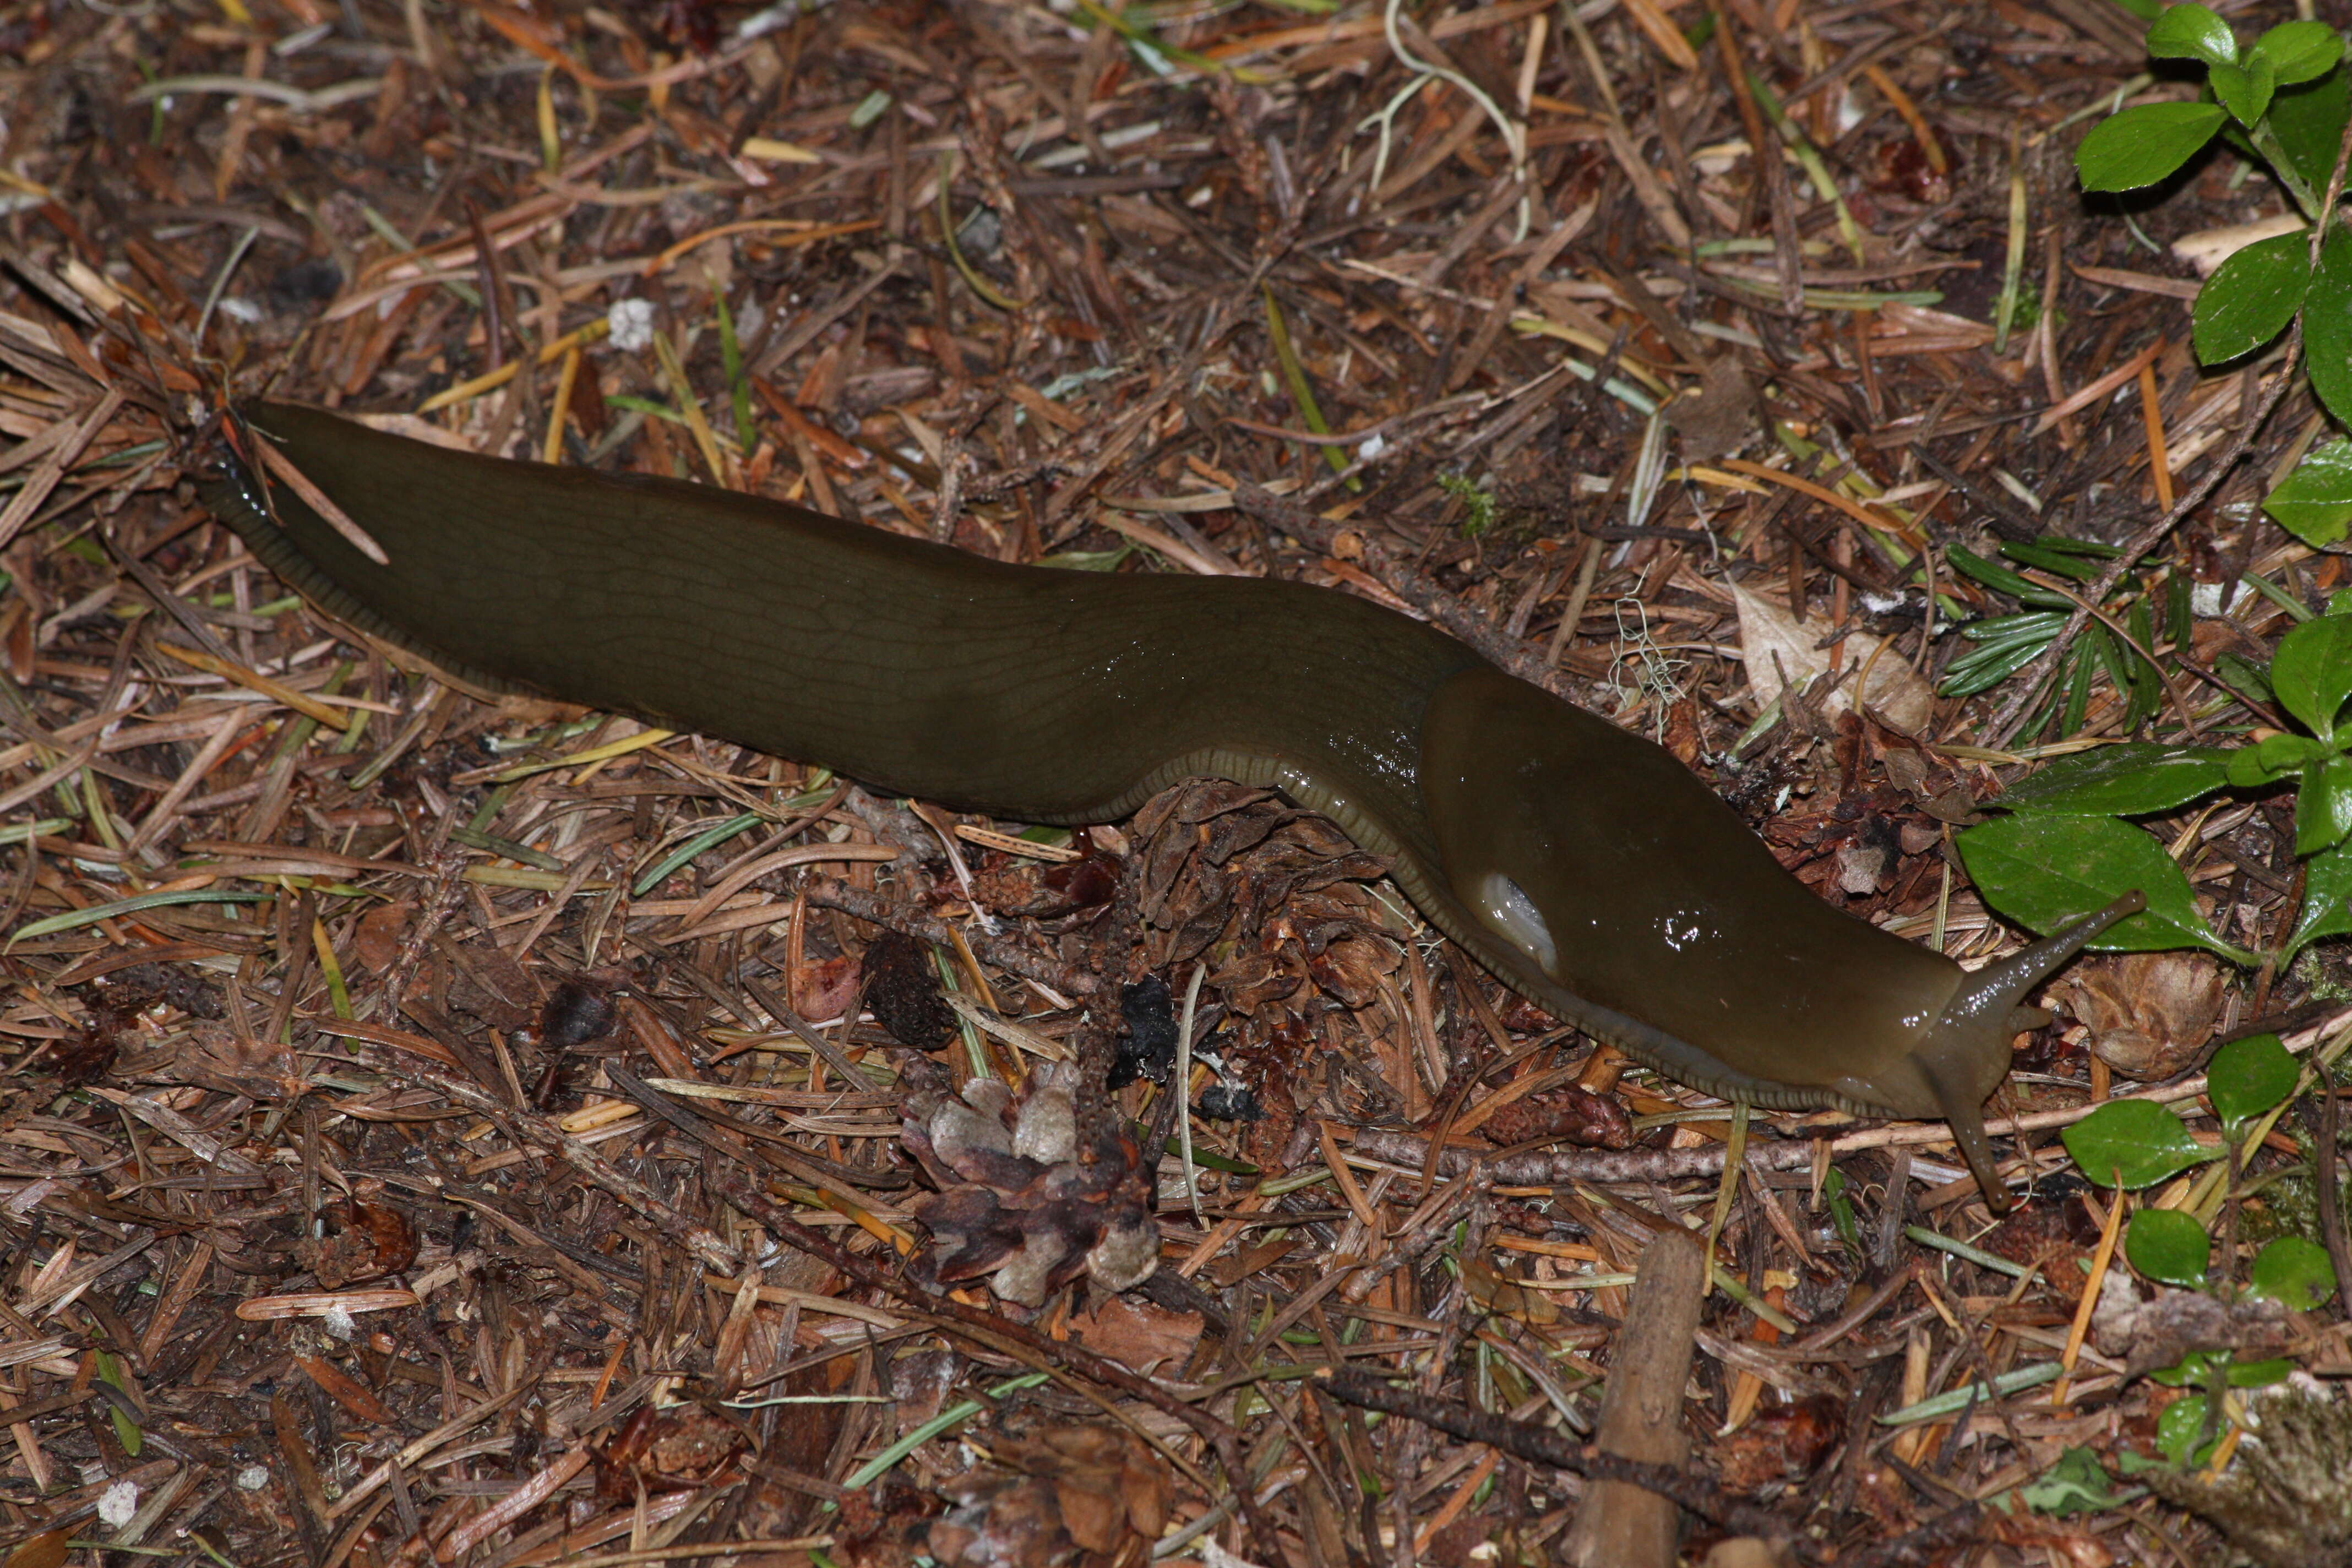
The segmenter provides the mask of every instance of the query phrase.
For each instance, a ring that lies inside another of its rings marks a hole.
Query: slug
[[[204,497],[268,567],[329,613],[489,686],[534,690],[821,764],[891,791],[1023,821],[1073,824],[1115,820],[1190,774],[1274,786],[1393,862],[1395,881],[1434,925],[1536,1005],[1673,1079],[1734,1102],[1945,1121],[1990,1205],[2006,1209],[1980,1108],[2008,1070],[2011,1037],[2046,1017],[2021,1005],[2029,988],[2141,901],[2136,893],[1975,973],[1824,903],[1787,873],[1732,811],[1668,752],[1501,670],[1433,627],[1341,593],[1275,580],[1076,572],[1009,565],[777,502],[692,484],[470,456],[390,435],[308,407],[259,403],[229,423],[233,450]],[[379,564],[257,459],[264,440],[383,549]]]

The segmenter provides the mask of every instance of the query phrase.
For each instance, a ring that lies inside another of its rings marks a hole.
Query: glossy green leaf
[[[2158,1451],[2178,1467],[2187,1468],[2194,1464],[2202,1464],[2219,1446],[2219,1433],[2212,1441],[2200,1442],[2206,1423],[2207,1395],[2198,1393],[2175,1401],[2165,1408],[2158,1417],[2156,1443]]]
[[[2268,125],[2297,171],[2313,189],[2324,188],[2329,177],[2347,116],[2352,114],[2352,72],[2342,60],[2315,80],[2283,87],[2273,98]]]
[[[2274,783],[2327,754],[2328,747],[2306,736],[2277,733],[2254,745],[2236,749],[2230,753],[2225,769],[2228,782],[2236,788],[2253,788]]]
[[[2142,1189],[2219,1156],[2222,1151],[2204,1147],[2194,1139],[2178,1115],[2162,1106],[2145,1100],[2112,1100],[2064,1131],[2061,1139],[2084,1176],[2098,1185]]]
[[[1956,544],[1948,548],[1947,560],[1955,570],[1979,583],[2020,600],[2059,612],[2060,621],[2072,608],[2066,598],[2037,584],[2008,568]],[[1979,625],[1992,625],[2009,617],[1998,617]]]
[[[2095,192],[2128,190],[2156,184],[2170,175],[2204,146],[2228,117],[2224,110],[2216,104],[2168,102],[2127,109],[2096,126],[2076,150],[2077,174],[2084,189]]]
[[[2226,361],[2256,350],[2285,330],[2303,302],[2310,279],[2308,236],[2300,232],[2276,236],[2247,245],[2229,257],[2200,289],[2193,309],[2193,342],[2198,357],[2208,365]]]
[[[1988,619],[1962,628],[1962,637],[1979,646],[1950,661],[1939,689],[1947,696],[1969,695],[1997,684],[2037,656],[2063,626],[2067,616],[2055,612],[2035,611]]]
[[[2293,1310],[2305,1310],[2320,1304],[2336,1292],[2336,1279],[2326,1249],[2300,1236],[2279,1237],[2263,1247],[2249,1270],[2248,1293],[2279,1301]]]
[[[2341,754],[2332,754],[2305,767],[2296,802],[2296,855],[2306,858],[2341,844],[2352,831],[2352,760]]]
[[[2189,881],[2158,842],[2145,831],[2116,818],[2020,813],[1966,829],[1956,839],[1964,864],[1989,905],[2044,935],[2136,889],[2147,897],[2148,908],[2105,931],[2090,945],[2096,951],[2154,951],[2199,946],[2243,963],[2249,956],[2214,938],[2198,910]]]
[[[2305,864],[2303,902],[2294,926],[2281,957],[2282,969],[2309,942],[2323,937],[2352,933],[2352,842],[2312,857]]]
[[[2279,85],[2301,83],[2324,76],[2343,57],[2343,38],[2327,24],[2313,19],[2300,19],[2281,24],[2267,30],[2253,45],[2251,54],[2270,60]]]
[[[2210,8],[2194,3],[2170,5],[2151,24],[2147,36],[2147,53],[2158,58],[2194,58],[2210,66],[2231,65],[2238,60],[2237,43],[2227,23]]]
[[[2130,658],[2127,676],[2130,697],[2121,728],[2126,732],[2134,731],[2165,703],[2162,678],[2153,661],[2134,651]],[[2149,595],[2135,595],[2126,613],[2126,626],[2137,649],[2152,649],[2158,643]]]
[[[2306,294],[2303,311],[2305,359],[2313,387],[2328,412],[2341,424],[2352,424],[2352,237],[2340,223],[2332,226],[2321,250],[2320,264]]]
[[[2209,80],[2217,98],[2241,124],[2251,127],[2267,111],[2277,84],[2274,65],[2265,58],[2250,58],[2242,65],[2217,64],[2209,68]]]
[[[2352,616],[2320,616],[2294,626],[2283,638],[2271,664],[2270,681],[2281,705],[2323,740],[2333,734],[2336,715],[2352,693]]]
[[[2002,542],[2000,547],[2002,554],[2021,563],[2082,582],[2094,581],[2119,551],[2110,546],[2096,552],[2066,546],[2074,542],[2053,540],[2046,542]]]
[[[2275,1034],[2264,1033],[2230,1041],[2216,1052],[2209,1067],[2208,1092],[2216,1114],[2234,1137],[2247,1122],[2283,1103],[2293,1091],[2299,1074],[2299,1066]]]
[[[2325,548],[2340,541],[2352,530],[2352,440],[2337,438],[2307,453],[2301,462],[2263,499],[2263,510],[2283,527],[2314,548]]]
[[[2182,1287],[2199,1287],[2204,1283],[2211,1245],[2203,1226],[2191,1215],[2177,1210],[2142,1209],[2132,1215],[2125,1235],[2125,1255],[2134,1269],[2147,1279]]]
[[[2168,811],[2224,786],[2231,749],[2135,742],[2099,748],[2065,757],[2010,786],[1995,804],[2015,809],[2073,815],[2121,816]]]

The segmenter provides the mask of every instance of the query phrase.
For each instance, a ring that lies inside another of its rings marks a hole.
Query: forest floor
[[[233,401],[267,393],[474,450],[728,486],[1016,563],[1289,578],[1410,611],[1675,753],[1820,898],[1972,966],[2030,941],[2031,902],[1980,885],[2000,793],[2068,755],[2295,735],[2281,642],[2352,578],[2262,510],[2274,482],[2331,432],[2285,341],[2208,368],[2190,342],[2200,274],[2289,197],[2226,144],[2128,199],[2084,195],[2074,151],[2119,105],[2194,98],[2115,0],[1637,0],[857,3],[14,0],[0,5],[0,1555],[6,1568],[577,1563],[1296,1565],[1748,1563],[2021,1564],[2341,1561],[2352,1539],[2352,1404],[2329,1068],[2352,1037],[2351,886],[2299,850],[2293,794],[2237,789],[2095,818],[2178,868],[2177,952],[2096,954],[2064,971],[1988,1113],[2019,1207],[1996,1218],[1938,1123],[1734,1110],[1558,1026],[1422,923],[1376,858],[1268,791],[1195,780],[1114,826],[1052,831],[871,794],[803,759],[457,684],[306,605],[196,501]],[[1034,1125],[1115,1053],[1135,1081],[1075,1098],[1093,1133],[1037,1168],[1104,1201],[1044,1208],[967,1142],[993,1110]],[[1158,1229],[1159,1272],[1115,1292],[1078,1267],[1126,1202]],[[2080,1127],[2137,1094],[2121,1158],[2175,1144],[2119,1191]],[[1187,1100],[1166,1100],[1178,1019],[1192,1025]],[[2244,30],[2294,15],[2269,3],[2218,6]],[[1236,684],[1282,679],[1234,649]]]

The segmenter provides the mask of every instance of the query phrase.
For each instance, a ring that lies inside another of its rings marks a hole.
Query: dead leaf
[[[1163,1362],[1180,1363],[1191,1355],[1203,1331],[1205,1321],[1199,1312],[1177,1312],[1152,1303],[1114,1295],[1102,1298],[1087,1313],[1074,1315],[1069,1323],[1074,1333],[1085,1345],[1147,1376]]]
[[[1738,608],[1742,651],[1750,685],[1759,704],[1769,704],[1780,696],[1784,677],[1790,682],[1823,681],[1831,670],[1830,650],[1815,646],[1832,629],[1826,621],[1799,621],[1779,604],[1736,582],[1731,587]],[[1862,692],[1864,702],[1899,731],[1916,733],[1927,726],[1932,712],[1933,690],[1901,655],[1867,632],[1854,630],[1843,640],[1842,665],[1867,671]],[[1831,716],[1853,710],[1855,687],[1865,677],[1849,674],[1823,699],[1817,685],[1808,690],[1808,700]]]
[[[292,1360],[319,1387],[364,1421],[397,1430],[400,1421],[370,1390],[331,1363],[315,1356],[294,1352]]]
[[[1756,393],[1737,356],[1726,353],[1706,364],[1697,395],[1682,397],[1665,405],[1664,416],[1682,437],[1682,452],[1688,461],[1706,462],[1738,452],[1756,431]]]
[[[5,1568],[60,1568],[67,1559],[69,1531],[54,1530],[31,1537],[12,1550],[5,1560]]]
[[[323,1289],[331,1290],[400,1272],[414,1263],[420,1245],[414,1223],[399,1208],[362,1199],[337,1201],[320,1211],[328,1234],[300,1242],[298,1252]]]
[[[397,960],[417,906],[411,900],[399,900],[381,905],[366,913],[358,921],[353,941],[353,956],[358,965],[373,972],[383,972]]]
[[[2053,990],[2066,1010],[2091,1031],[2090,1049],[2115,1070],[2139,1080],[2167,1078],[2183,1069],[2210,1037],[2222,1011],[2225,985],[2219,961],[2209,954],[2187,952],[2155,952],[2087,957],[2074,966]]]
[[[2303,230],[2307,225],[2295,214],[2284,213],[2255,220],[2191,232],[2173,241],[2172,250],[2175,257],[2189,263],[2202,275],[2210,276],[2230,257],[2252,243]]]
[[[943,1048],[954,1031],[956,1019],[940,994],[940,982],[927,945],[899,932],[884,931],[868,945],[861,963],[867,1006],[890,1036],[912,1048],[929,1051]]]
[[[1816,1394],[1792,1404],[1762,1406],[1747,1425],[1717,1444],[1714,1457],[1724,1485],[1734,1491],[1752,1492],[1774,1482],[1801,1480],[1809,1476],[1844,1436],[1845,1414],[1842,1401],[1830,1395]]]
[[[1632,1146],[1633,1132],[1624,1107],[1612,1098],[1595,1094],[1571,1083],[1536,1092],[1497,1109],[1487,1119],[1480,1132],[1499,1148],[1542,1142],[1562,1142],[1581,1146],[1620,1150]]]
[[[992,1568],[1046,1568],[1068,1561],[1075,1550],[1108,1559],[1139,1550],[1158,1538],[1169,1519],[1172,1477],[1168,1468],[1143,1442],[1119,1428],[1084,1425],[1047,1428],[995,1445],[995,1458],[1014,1474],[992,1467],[953,1479],[941,1488],[960,1504],[929,1526],[929,1552],[940,1563]]]

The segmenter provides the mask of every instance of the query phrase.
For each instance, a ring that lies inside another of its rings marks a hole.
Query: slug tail
[[[2023,1005],[2028,992],[2111,926],[2146,908],[2145,895],[2135,889],[2096,912],[1967,976],[1912,1058],[1927,1079],[1953,1138],[1993,1214],[2005,1213],[2012,1201],[2000,1179],[1981,1113],[1982,1103],[2007,1073],[2012,1037],[2049,1020],[2047,1012]]]
[[[230,413],[232,426],[213,472],[199,483],[199,493],[205,506],[239,535],[256,558],[279,578],[327,614],[368,635],[421,657],[457,679],[493,694],[526,690],[520,683],[452,657],[398,626],[331,576],[312,555],[311,549],[348,548],[324,521],[289,487],[271,485],[247,450],[253,443],[273,439],[255,424],[252,416],[267,416],[267,406],[249,405]]]

